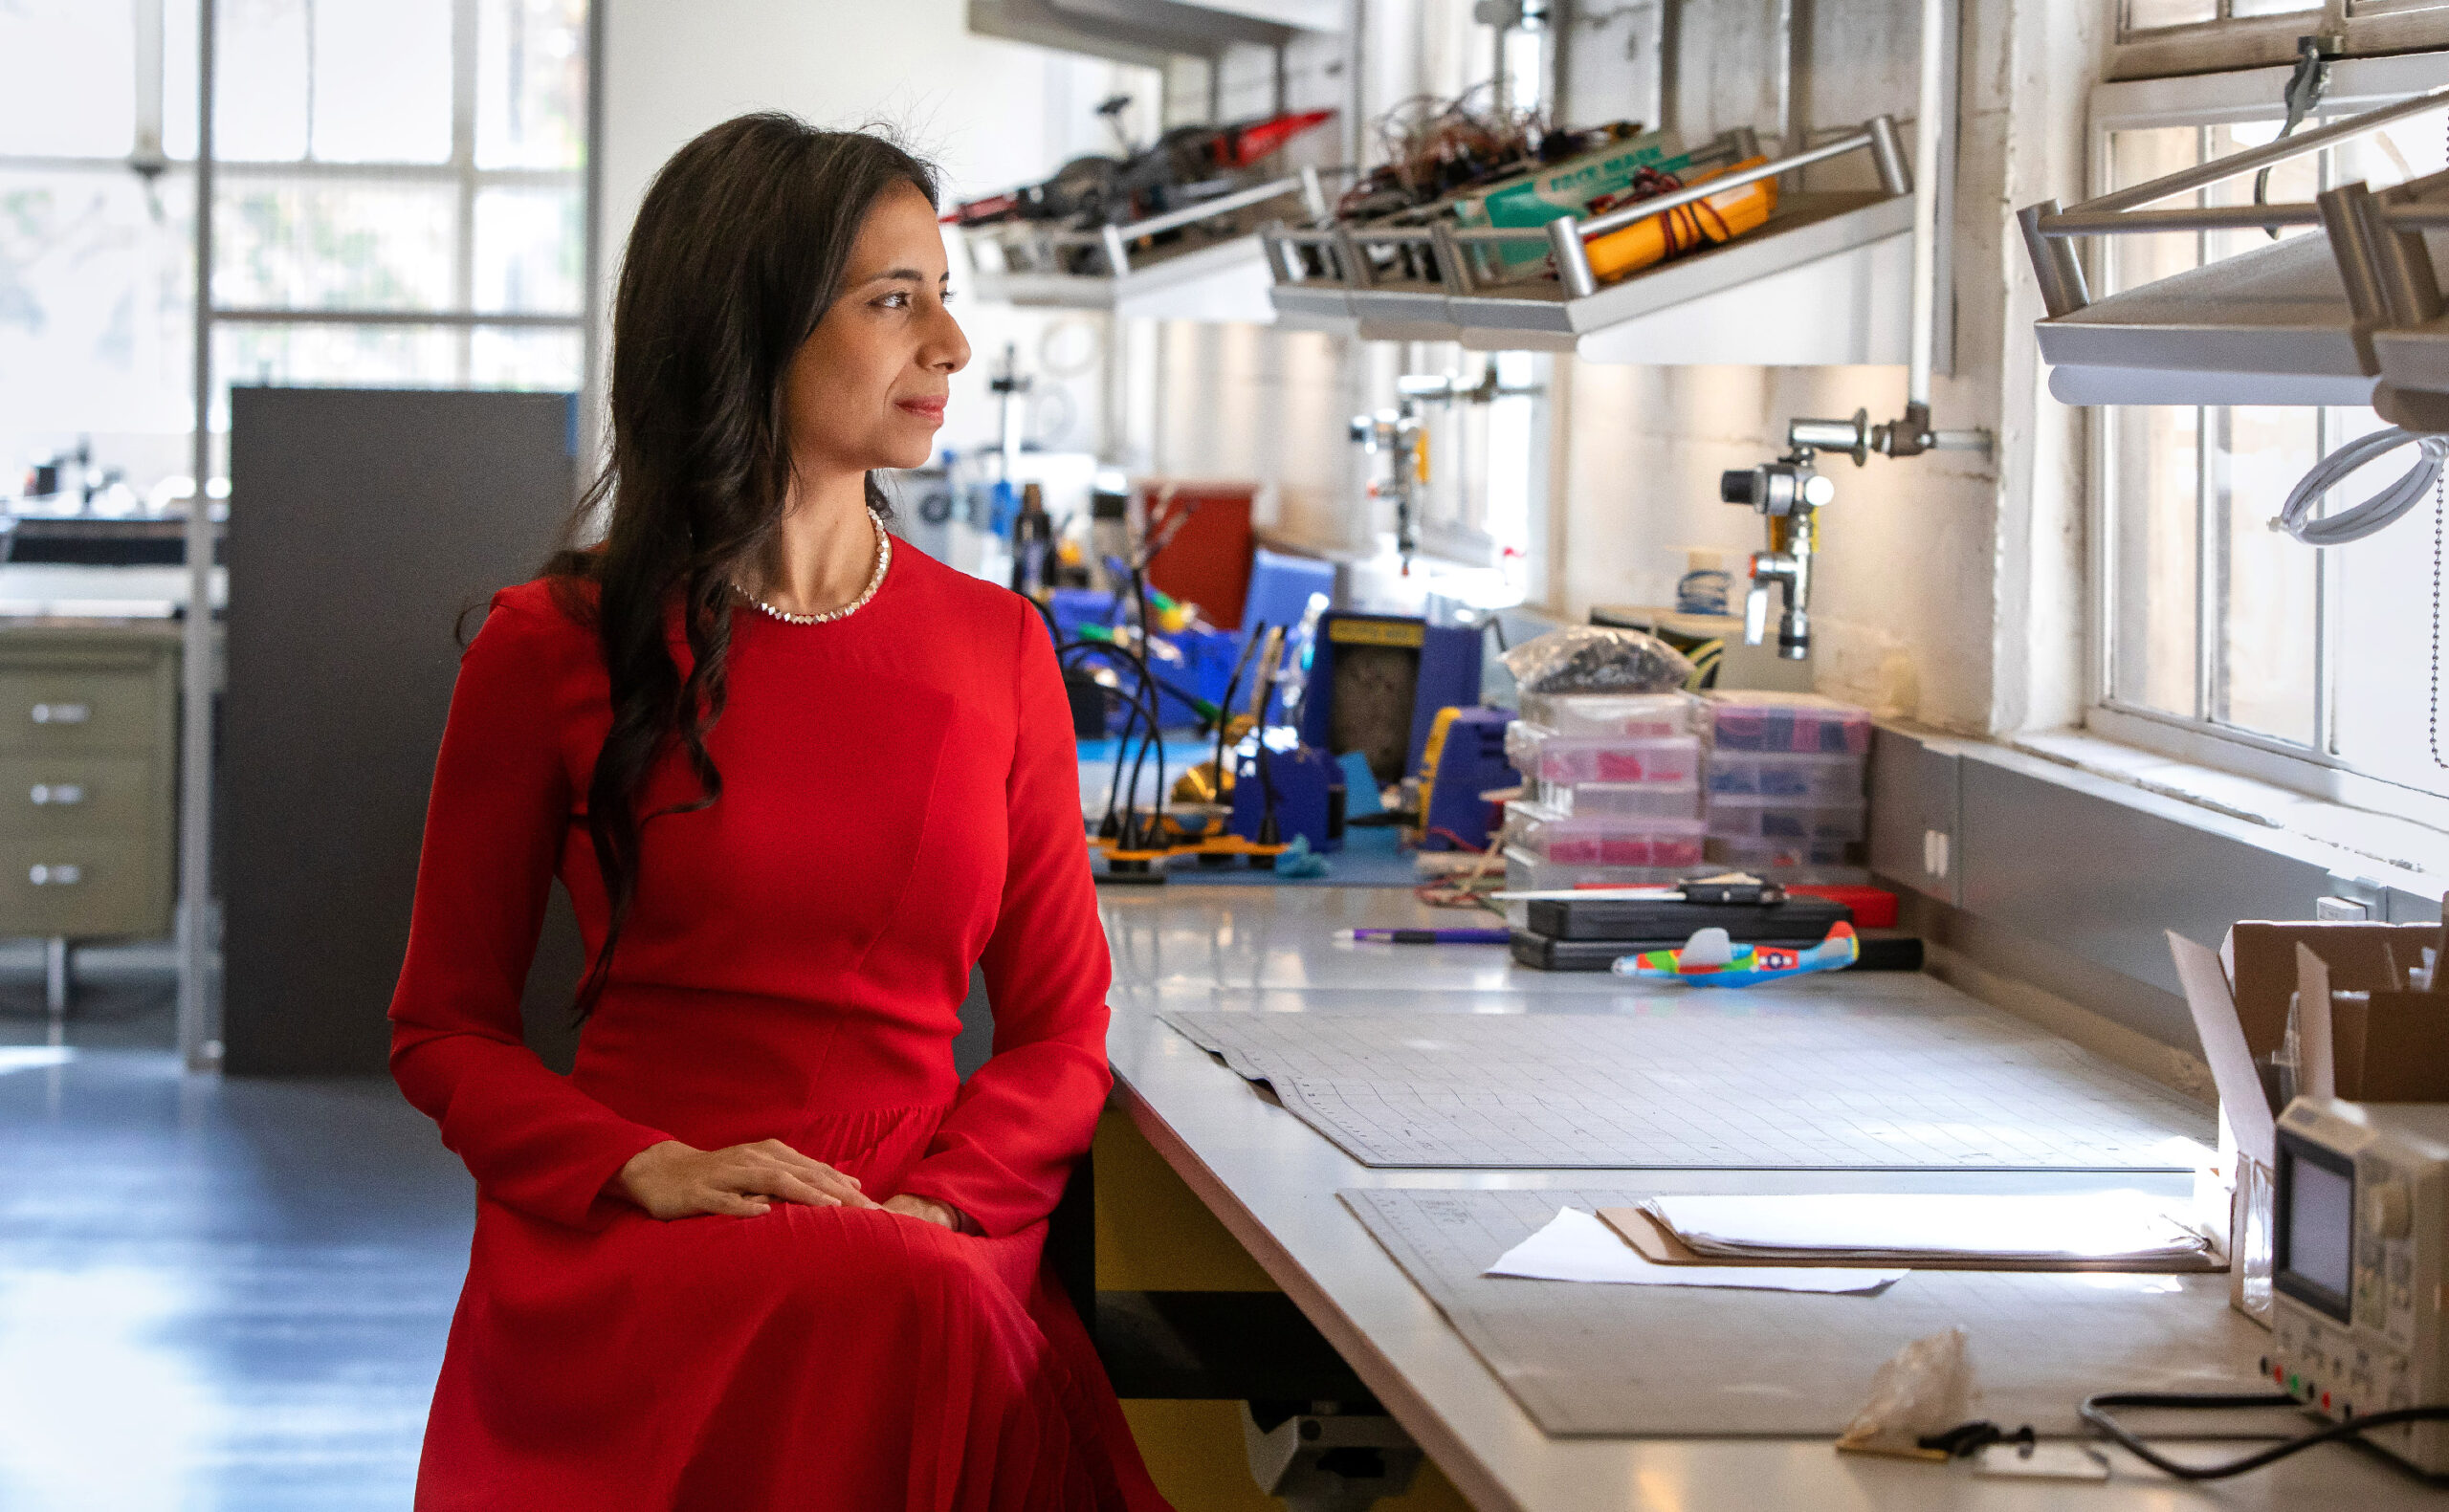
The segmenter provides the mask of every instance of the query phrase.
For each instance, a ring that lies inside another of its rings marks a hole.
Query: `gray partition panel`
[[[2074,781],[2030,776],[1990,759],[1961,760],[1961,907],[2169,993],[2179,992],[2164,931],[2216,947],[2236,920],[2306,918],[2328,881],[2327,869],[2091,792]]]
[[[1869,766],[1870,806],[1869,866],[1876,874],[1898,881],[1928,896],[1952,905],[1960,904],[1962,868],[1956,858],[1961,828],[1959,757],[1952,751],[1936,749],[1908,734],[1883,727],[1876,730]],[[1931,834],[1946,837],[1939,847],[1929,843]]]
[[[216,822],[224,909],[226,1069],[240,1074],[344,1074],[381,1071],[386,1049],[386,1010],[405,947],[426,802],[459,656],[458,619],[472,635],[492,591],[534,576],[573,499],[573,397],[549,393],[246,388],[232,390],[227,692],[216,787]],[[531,1025],[568,1051],[562,1014],[575,957],[566,907],[558,906],[528,1001]]]
[[[1830,1295],[1489,1278],[1482,1271],[1569,1205],[1586,1210],[1631,1205],[1666,1188],[1593,1191],[1347,1191],[1338,1194],[1543,1429],[1554,1435],[1834,1437],[1864,1401],[1877,1368],[1906,1343],[1959,1325],[1966,1329],[1978,1390],[1971,1414],[2060,1436],[2077,1432],[2076,1403],[2099,1391],[2254,1391],[2270,1336],[2227,1306],[2225,1274],[2152,1275],[1915,1271],[1877,1295]]]

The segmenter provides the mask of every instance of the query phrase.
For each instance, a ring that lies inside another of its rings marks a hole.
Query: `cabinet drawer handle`
[[[30,789],[30,801],[35,806],[55,805],[79,805],[85,800],[85,789],[79,783],[36,783]]]
[[[37,887],[78,885],[82,879],[81,866],[76,864],[35,864],[30,867],[29,878],[31,885]]]
[[[33,704],[30,712],[33,721],[38,725],[58,724],[81,724],[89,721],[91,714],[90,705],[85,703],[46,703]]]

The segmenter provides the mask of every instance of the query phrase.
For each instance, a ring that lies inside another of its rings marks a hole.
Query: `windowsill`
[[[2354,807],[2117,742],[2082,730],[2064,729],[2014,735],[1997,743],[2000,747],[2199,809],[2252,827],[2239,837],[2252,839],[2256,829],[2296,843],[2274,845],[2323,862],[2337,875],[2371,881],[2437,902],[2449,885],[2449,834],[2410,819]]]

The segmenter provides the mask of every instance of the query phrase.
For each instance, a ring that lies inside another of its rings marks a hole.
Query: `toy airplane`
[[[1820,944],[1800,951],[1767,945],[1734,945],[1724,928],[1708,928],[1697,931],[1680,950],[1655,950],[1625,955],[1615,962],[1612,970],[1618,975],[1646,979],[1676,980],[1697,987],[1739,988],[1813,973],[1843,969],[1856,963],[1860,953],[1859,941],[1851,924],[1837,922]]]

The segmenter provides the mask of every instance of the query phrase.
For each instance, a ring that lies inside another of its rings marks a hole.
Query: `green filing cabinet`
[[[172,930],[179,633],[171,622],[23,621],[0,627],[0,938],[40,937],[48,941],[47,997],[54,1015],[66,1011],[69,942],[89,938],[165,935]]]

